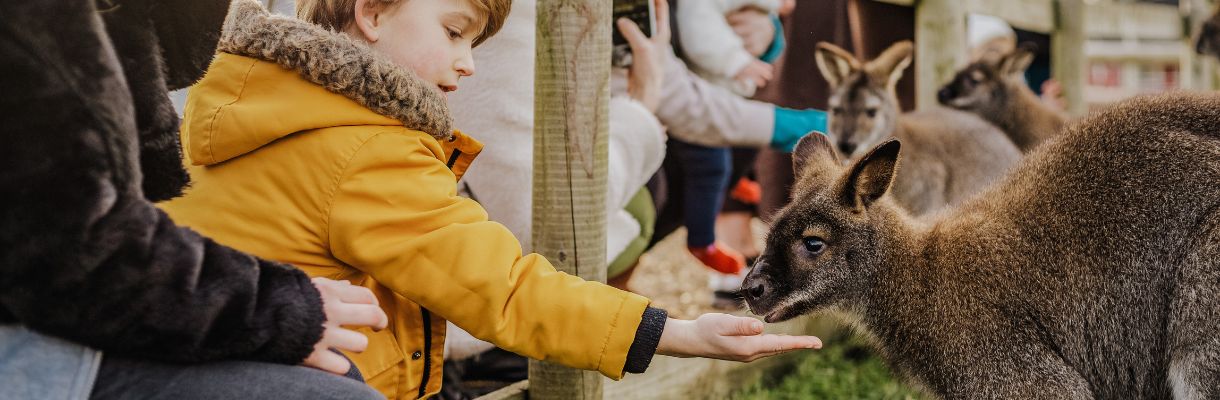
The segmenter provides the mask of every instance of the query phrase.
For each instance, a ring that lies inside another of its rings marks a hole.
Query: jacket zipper
[[[446,164],[448,169],[452,170],[458,158],[464,153],[460,150],[454,149],[449,159]]]
[[[421,306],[421,315],[423,323],[424,336],[424,340],[423,361],[424,359],[423,375],[418,392],[418,398],[423,398],[427,390],[427,386],[431,371],[431,355],[432,339],[430,319],[430,312]]]

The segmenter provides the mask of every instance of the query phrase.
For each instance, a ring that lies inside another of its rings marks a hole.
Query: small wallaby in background
[[[1029,48],[1022,46],[998,58],[976,61],[958,72],[952,81],[942,87],[938,94],[938,101],[945,106],[972,113],[994,124],[1006,133],[1019,149],[1027,153],[1045,140],[1057,134],[1067,122],[1066,116],[1044,104],[1026,84],[1024,73],[1034,58],[1034,54]]]
[[[1214,57],[1220,58],[1220,5],[1218,5],[1212,16],[1203,24],[1196,40],[1196,53],[1204,55],[1210,55]]]
[[[895,181],[894,195],[898,203],[913,214],[921,215],[961,202],[1003,175],[1020,157],[1020,152],[1004,133],[989,123],[971,114],[942,108],[901,114],[894,87],[912,60],[913,45],[908,40],[893,45],[872,61],[863,63],[844,50],[829,43],[819,43],[815,55],[819,68],[831,87],[829,133],[848,160],[856,159],[873,146],[890,137],[901,139],[906,147],[905,167]]]
[[[772,226],[765,251],[743,283],[742,292],[751,310],[772,323],[826,308],[838,310],[872,338],[895,371],[942,398],[1066,399],[1220,399],[1220,111],[1220,95],[1173,94],[1129,101],[1085,119],[1026,157],[1005,179],[959,206],[928,218],[915,219],[896,205],[888,191],[905,166],[905,143],[890,139],[870,151],[850,166],[842,166],[829,141],[815,134],[801,140],[793,155],[798,178],[792,202],[781,211]]]

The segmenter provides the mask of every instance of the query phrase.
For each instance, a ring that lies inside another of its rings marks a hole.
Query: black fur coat
[[[321,336],[323,317],[318,293],[304,274],[288,266],[260,260],[220,245],[174,223],[150,202],[175,197],[188,182],[179,157],[178,122],[166,89],[185,87],[200,77],[210,63],[228,0],[112,0],[34,1],[0,0],[0,323],[17,323],[118,355],[179,362],[236,359],[297,363],[307,356]]]

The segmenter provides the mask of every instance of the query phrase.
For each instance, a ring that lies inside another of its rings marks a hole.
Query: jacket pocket
[[[398,344],[391,329],[384,329],[378,332],[368,328],[360,328],[359,332],[365,334],[369,340],[368,348],[362,353],[344,352],[356,365],[367,381],[371,383],[374,378],[386,371],[402,363],[404,359]]]

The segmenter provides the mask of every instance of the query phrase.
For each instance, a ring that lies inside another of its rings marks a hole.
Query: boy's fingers
[[[347,373],[352,366],[348,360],[338,354],[326,349],[322,349],[314,352],[305,360],[304,365],[318,369],[338,375],[343,375]]]
[[[339,328],[331,328],[326,331],[325,336],[325,341],[328,347],[355,352],[362,352],[367,349],[368,343],[368,338],[363,334],[349,329]]]
[[[388,319],[384,311],[375,305],[342,303],[334,305],[334,312],[327,315],[333,319],[331,322],[344,326],[368,326],[377,329],[382,329],[386,327]]]
[[[757,353],[776,353],[799,349],[820,349],[822,344],[819,338],[812,336],[800,336],[778,335],[769,334],[750,339],[755,339],[751,346]]]
[[[727,318],[722,324],[721,334],[727,336],[752,336],[761,334],[763,331],[763,323],[757,319],[746,317],[726,316]]]

